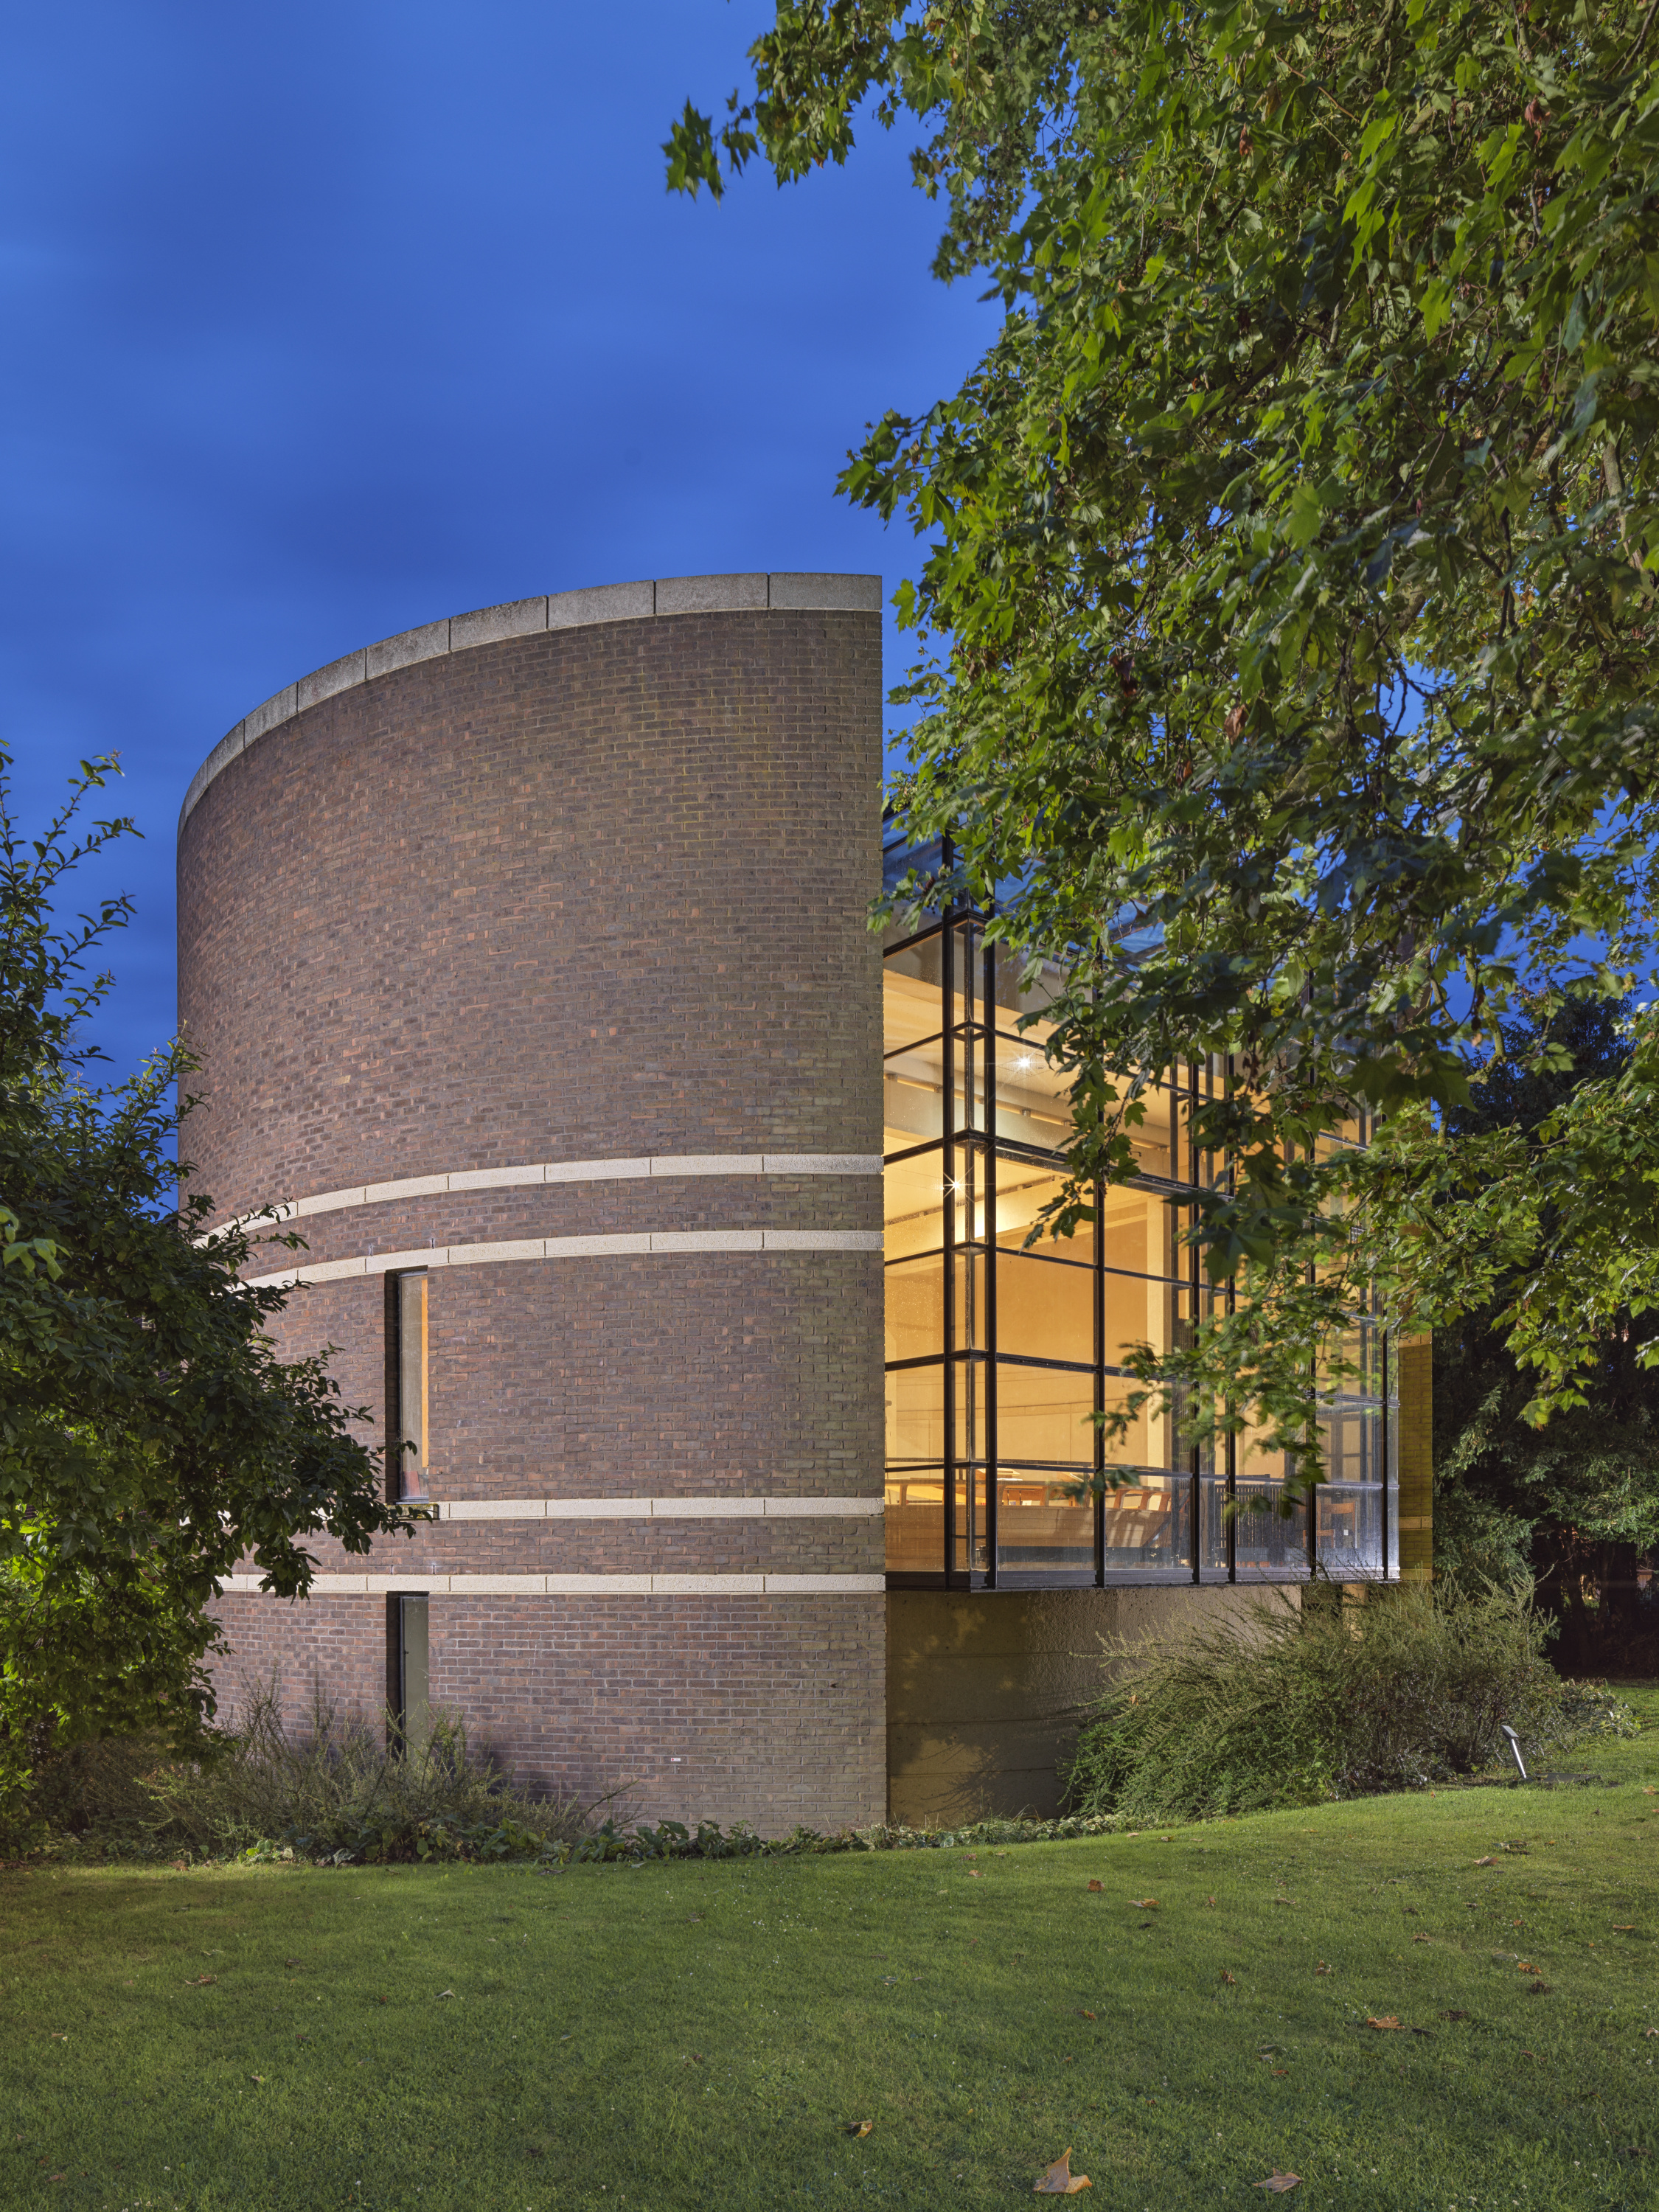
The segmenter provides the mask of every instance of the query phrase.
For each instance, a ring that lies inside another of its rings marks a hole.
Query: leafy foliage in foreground
[[[1493,1322],[1535,1384],[1531,1418],[1576,1404],[1611,1318],[1659,1304],[1659,1026],[1644,1018],[1626,1070],[1577,1092],[1530,1144],[1505,1131],[1449,1143],[1433,1115],[1459,1101],[1522,989],[1614,997],[1650,958],[1655,908],[1659,378],[1659,41],[1646,0],[1402,0],[1307,9],[1261,0],[789,0],[751,51],[755,84],[720,128],[690,106],[667,144],[671,185],[719,192],[757,156],[783,181],[849,155],[860,104],[923,124],[915,177],[949,208],[938,273],[983,270],[1006,307],[1000,338],[956,392],[919,419],[888,414],[854,453],[842,488],[928,541],[920,582],[899,599],[925,650],[904,695],[921,708],[895,805],[915,846],[948,836],[948,859],[910,896],[1001,905],[1006,938],[1068,970],[1049,1052],[1075,1080],[1074,1182],[1051,1215],[1060,1232],[1092,1216],[1096,1180],[1127,1175],[1147,1085],[1184,1061],[1228,1054],[1238,1079],[1197,1113],[1196,1139],[1237,1169],[1215,1184],[1199,1230],[1211,1276],[1240,1292],[1188,1346],[1140,1364],[1146,1388],[1194,1390],[1200,1425],[1264,1421],[1310,1474],[1321,1465],[1305,1377],[1342,1370],[1344,1331],[1370,1295],[1430,1326],[1526,1275]],[[1389,1141],[1368,1156],[1319,1148],[1359,1101],[1391,1116]]]
[[[77,828],[77,811],[112,765],[88,763],[66,805],[38,839],[25,839],[9,814],[0,750],[0,1808],[23,1791],[36,1759],[72,1743],[159,1727],[180,1743],[199,1735],[213,1702],[203,1661],[219,1637],[210,1607],[230,1571],[251,1559],[278,1593],[302,1594],[313,1570],[305,1535],[325,1531],[354,1553],[401,1519],[383,1500],[378,1456],[358,1440],[322,1357],[283,1363],[265,1331],[289,1294],[240,1283],[252,1239],[240,1229],[198,1243],[215,1209],[208,1195],[179,1196],[188,1171],[172,1154],[191,1102],[172,1103],[195,1064],[176,1044],[130,1079],[100,1090],[83,1079],[94,1051],[79,1040],[110,979],[87,974],[87,958],[129,912],[120,898],[65,931],[54,920],[75,866],[131,830],[125,817]]]
[[[1549,1629],[1519,1592],[1492,1589],[1482,1596],[1408,1585],[1371,1591],[1364,1607],[1257,1602],[1235,1621],[1201,1631],[1180,1647],[1117,1654],[1126,1663],[1082,1734],[1069,1776],[1069,1795],[1080,1811],[1157,1821],[1242,1813],[1424,1786],[1478,1772],[1504,1755],[1504,1723],[1515,1728],[1529,1758],[1603,1729],[1620,1733],[1627,1724],[1618,1702],[1585,1686],[1564,1682],[1545,1657]]]
[[[1499,1285],[1496,1299],[1437,1330],[1434,1343],[1434,1537],[1437,1569],[1476,1588],[1484,1581],[1532,1580],[1540,1607],[1560,1624],[1552,1656],[1563,1672],[1650,1672],[1659,1656],[1659,1590],[1638,1582],[1643,1560],[1659,1559],[1659,1372],[1642,1357],[1659,1333],[1659,1317],[1621,1312],[1601,1334],[1584,1382],[1588,1405],[1559,1413],[1540,1432],[1524,1418],[1531,1386],[1511,1357],[1495,1316],[1525,1288],[1513,1279]],[[1569,1101],[1576,1081],[1616,1079],[1631,1055],[1630,1033],[1616,1006],[1576,1001],[1544,1024],[1526,1021],[1505,1034],[1505,1057],[1474,1085],[1470,1102],[1449,1117],[1455,1138],[1509,1128],[1535,1143],[1539,1128]],[[1571,1056],[1572,1072],[1528,1067],[1551,1044]]]

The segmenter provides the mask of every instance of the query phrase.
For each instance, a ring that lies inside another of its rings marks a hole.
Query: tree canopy
[[[252,1558],[269,1589],[302,1595],[313,1570],[303,1538],[325,1531],[356,1553],[400,1517],[385,1501],[378,1455],[358,1439],[322,1357],[282,1362],[267,1333],[287,1294],[240,1284],[251,1232],[237,1229],[198,1242],[214,1206],[204,1194],[178,1200],[187,1170],[172,1155],[192,1102],[172,1103],[195,1065],[176,1043],[127,1080],[97,1086],[85,1029],[110,980],[88,972],[88,957],[129,911],[118,898],[64,930],[53,918],[72,868],[131,828],[125,817],[76,827],[82,801],[105,781],[111,763],[88,763],[59,817],[35,840],[23,838],[9,814],[0,752],[0,1800],[23,1784],[41,1746],[161,1724],[187,1742],[214,1709],[204,1660],[219,1639],[211,1607],[231,1569]]]
[[[1659,1553],[1659,1370],[1642,1358],[1659,1329],[1659,1316],[1622,1314],[1602,1334],[1584,1384],[1587,1404],[1559,1413],[1540,1432],[1522,1418],[1530,1391],[1493,1320],[1516,1296],[1516,1285],[1501,1281],[1492,1301],[1458,1316],[1436,1333],[1434,1346],[1434,1544],[1437,1569],[1470,1586],[1526,1578],[1562,1626],[1556,1656],[1574,1671],[1632,1661],[1631,1639],[1659,1633],[1659,1607],[1644,1601],[1638,1574],[1642,1560]],[[1630,1055],[1630,1028],[1617,1005],[1571,1000],[1550,1019],[1548,1037],[1571,1060],[1571,1070],[1540,1066],[1539,1024],[1506,1024],[1505,1052],[1449,1118],[1455,1136],[1513,1127],[1530,1138],[1565,1105],[1576,1084],[1615,1079]]]
[[[1144,1370],[1268,1416],[1310,1473],[1319,1462],[1305,1393],[1310,1363],[1340,1366],[1346,1330],[1369,1302],[1430,1325],[1514,1286],[1497,1326],[1533,1381],[1529,1419],[1579,1401],[1607,1328],[1659,1301],[1659,1036],[1641,1013],[1618,1072],[1574,1089],[1540,1128],[1461,1131],[1449,1120],[1521,1006],[1621,998],[1652,961],[1659,386],[1659,80],[1652,0],[1472,0],[1173,6],[1164,0],[810,0],[780,7],[720,125],[690,103],[665,146],[671,185],[720,195],[756,159],[784,182],[850,155],[861,118],[921,125],[912,172],[945,211],[937,275],[982,274],[1006,310],[998,339],[956,392],[917,419],[887,413],[850,457],[842,489],[926,541],[900,615],[918,633],[909,765],[892,796],[916,843],[948,832],[950,863],[905,896],[996,906],[1005,937],[1067,968],[1051,1052],[1075,1077],[1074,1180],[1048,1226],[1061,1233],[1090,1213],[1094,1179],[1130,1172],[1129,1130],[1146,1085],[1181,1062],[1225,1055],[1235,1079],[1194,1123],[1219,1171],[1197,1228],[1211,1279],[1231,1288],[1196,1343]],[[1368,1153],[1320,1145],[1358,1106],[1386,1117]],[[1560,1064],[1546,1021],[1539,1065]]]

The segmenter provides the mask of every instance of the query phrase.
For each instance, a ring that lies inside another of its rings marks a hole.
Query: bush
[[[1232,1620],[1164,1650],[1118,1645],[1111,1656],[1120,1670],[1084,1729],[1066,1778],[1069,1802],[1084,1814],[1115,1814],[1146,1823],[1250,1811],[1424,1786],[1483,1771],[1507,1753],[1500,1727],[1507,1721],[1533,1757],[1599,1730],[1628,1733],[1629,1716],[1605,1693],[1559,1680],[1545,1657],[1550,1631],[1520,1587],[1468,1594],[1455,1586],[1371,1588],[1364,1610],[1339,1603],[1334,1590],[1310,1590],[1303,1605],[1284,1595],[1254,1601]]]
[[[441,1857],[536,1859],[582,1832],[585,1818],[572,1800],[533,1801],[515,1789],[510,1777],[471,1747],[463,1723],[437,1716],[424,1743],[403,1743],[384,1721],[343,1714],[316,1688],[307,1726],[293,1733],[283,1724],[275,1681],[245,1691],[240,1725],[208,1759],[161,1765],[144,1779],[152,1810],[146,1826],[159,1845],[182,1846],[210,1856],[294,1856],[341,1864],[404,1862]]]

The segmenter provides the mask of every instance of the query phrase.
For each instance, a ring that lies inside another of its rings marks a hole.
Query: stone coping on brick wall
[[[194,1242],[206,1245],[216,1236],[256,1224],[428,1196],[531,1186],[617,1180],[719,1176],[876,1176],[884,1171],[881,1155],[757,1153],[744,1154],[655,1155],[543,1163],[459,1170],[392,1180],[313,1194],[240,1217],[200,1234]]]
[[[619,583],[527,599],[435,621],[349,653],[289,685],[252,711],[219,742],[193,776],[181,808],[179,833],[207,788],[226,766],[269,732],[325,700],[415,664],[521,636],[561,629],[664,617],[776,611],[881,613],[882,598],[879,575],[808,572],[754,572]]]
[[[720,1596],[872,1595],[886,1592],[885,1574],[753,1573],[436,1574],[429,1576],[317,1574],[308,1592],[311,1598],[405,1593],[413,1595],[593,1596]],[[222,1578],[222,1594],[276,1595],[261,1590],[258,1575],[233,1573]]]
[[[881,1253],[885,1233],[879,1230],[836,1230],[738,1229],[729,1230],[623,1232],[527,1238],[362,1255],[244,1279],[248,1287],[297,1287],[393,1273],[478,1264],[489,1265],[549,1260],[709,1254],[805,1252]]]
[[[404,1502],[423,1508],[441,1521],[545,1519],[650,1519],[872,1517],[884,1514],[885,1498],[760,1495],[458,1499],[410,1499]]]

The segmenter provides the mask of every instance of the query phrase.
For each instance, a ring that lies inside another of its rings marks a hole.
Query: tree
[[[240,1229],[196,1241],[214,1209],[206,1195],[177,1196],[188,1171],[170,1153],[193,1103],[168,1103],[195,1064],[175,1043],[128,1079],[100,1088],[86,1079],[97,1049],[82,1041],[110,979],[88,975],[88,957],[131,909],[116,898],[65,932],[52,917],[73,866],[132,828],[125,817],[77,830],[77,815],[113,763],[85,763],[67,804],[39,839],[25,841],[10,815],[0,752],[0,1802],[22,1786],[40,1747],[160,1724],[191,1741],[214,1710],[204,1659],[220,1640],[210,1607],[230,1570],[250,1555],[276,1592],[303,1595],[313,1569],[303,1537],[325,1531],[356,1553],[399,1519],[384,1501],[377,1455],[357,1440],[321,1357],[283,1364],[266,1334],[284,1295],[239,1282],[251,1236]]]
[[[1576,1089],[1544,1127],[1461,1134],[1449,1119],[1522,1004],[1619,999],[1652,957],[1659,517],[1654,506],[1659,108],[1652,0],[1383,0],[1382,6],[1167,5],[1167,0],[800,0],[751,47],[755,84],[719,128],[690,103],[665,146],[671,185],[720,195],[757,157],[783,182],[851,153],[860,104],[926,125],[913,173],[946,209],[936,274],[983,271],[1006,308],[1000,337],[957,391],[917,420],[885,415],[850,458],[842,489],[926,538],[920,580],[899,596],[921,655],[902,695],[921,709],[894,804],[916,842],[948,831],[950,864],[905,890],[913,903],[1000,899],[1000,933],[1068,969],[1051,1054],[1075,1079],[1074,1180],[1047,1224],[1060,1234],[1089,1216],[1094,1178],[1124,1175],[1145,1086],[1183,1061],[1224,1054],[1233,1080],[1196,1118],[1198,1140],[1227,1164],[1197,1228],[1211,1279],[1231,1290],[1194,1346],[1143,1365],[1147,1387],[1197,1386],[1224,1425],[1264,1416],[1316,1476],[1307,1376],[1339,1371],[1353,1316],[1369,1304],[1432,1326],[1525,1279],[1493,1324],[1533,1382],[1529,1419],[1581,1401],[1606,1328],[1659,1297],[1659,1035],[1644,1015],[1618,1076]],[[1364,1154],[1318,1143],[1359,1106],[1386,1117],[1382,1139]]]
[[[1516,1294],[1505,1282],[1491,1304],[1460,1316],[1437,1334],[1434,1348],[1436,1566],[1467,1584],[1528,1578],[1562,1625],[1556,1656],[1571,1672],[1629,1659],[1646,1615],[1637,1572],[1659,1550],[1659,1372],[1641,1359],[1659,1324],[1624,1313],[1602,1332],[1585,1386],[1587,1405],[1561,1413],[1540,1432],[1522,1417],[1530,1392],[1492,1318]],[[1544,1036],[1535,1024],[1517,1024],[1505,1038],[1505,1054],[1450,1118],[1455,1135],[1512,1127],[1529,1138],[1569,1100],[1574,1081],[1615,1079],[1630,1055],[1629,1025],[1620,1009],[1601,1002],[1576,1002],[1559,1010]],[[1565,1049],[1574,1072],[1533,1071],[1546,1042]]]

